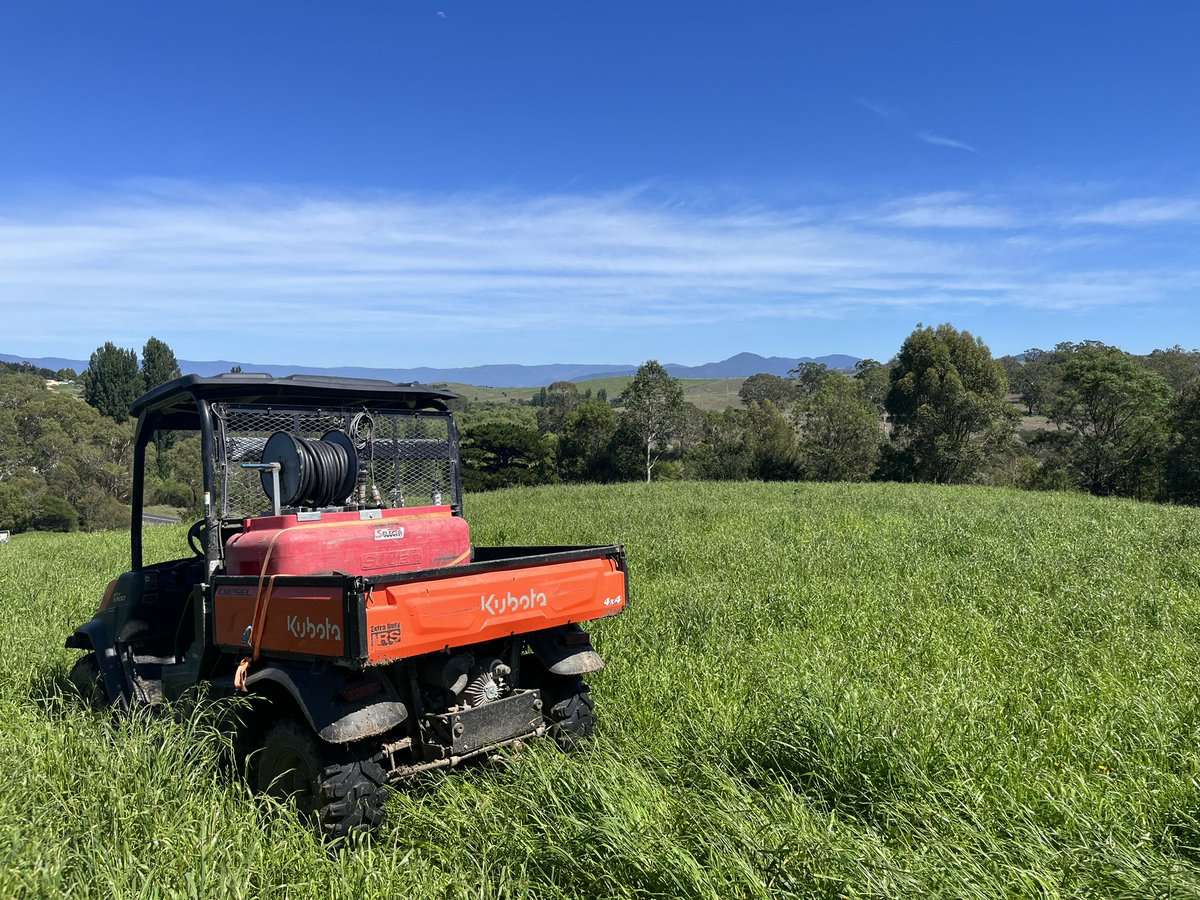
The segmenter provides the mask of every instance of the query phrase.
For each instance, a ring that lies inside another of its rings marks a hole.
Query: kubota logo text
[[[528,592],[515,597],[511,592],[499,597],[495,594],[487,596],[481,596],[481,611],[493,615],[499,615],[520,610],[528,610],[537,607],[545,607],[548,603],[546,594],[537,591],[531,587]]]
[[[288,616],[286,622],[287,629],[294,637],[320,640],[341,641],[342,635],[340,626],[326,618],[324,623],[317,623],[307,616],[302,621],[296,616]]]

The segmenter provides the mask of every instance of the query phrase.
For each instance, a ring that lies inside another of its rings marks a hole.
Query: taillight
[[[563,646],[576,646],[585,645],[590,643],[590,634],[581,630],[570,630],[572,631],[561,632],[557,637],[557,642]]]
[[[111,601],[117,582],[115,579],[108,583],[101,603],[97,611],[97,615],[107,609]]]
[[[364,682],[352,687],[343,688],[337,692],[338,698],[345,702],[355,702],[369,696],[382,690],[382,684],[377,681]]]

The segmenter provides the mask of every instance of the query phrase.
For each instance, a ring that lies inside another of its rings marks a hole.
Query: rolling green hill
[[[722,411],[728,406],[741,407],[741,402],[737,394],[745,378],[723,378],[719,379],[680,379],[685,399],[705,411]],[[521,400],[530,400],[539,393],[540,388],[483,387],[449,382],[446,387],[472,402],[506,403]],[[632,375],[578,382],[577,386],[580,393],[590,389],[594,394],[602,388],[606,390],[610,399],[615,399],[632,380]]]
[[[507,897],[1131,897],[1200,895],[1200,511],[1058,494],[898,485],[662,483],[511,490],[467,498],[467,510],[478,544],[625,542],[631,566],[629,610],[591,628],[609,667],[592,678],[603,730],[592,752],[567,756],[540,742],[507,763],[424,777],[395,795],[387,829],[370,845],[330,854],[292,818],[256,801],[226,771],[210,718],[112,717],[87,713],[59,690],[75,652],[61,649],[66,630],[87,615],[125,559],[123,535],[19,535],[0,549],[0,813],[0,896]],[[177,526],[150,531],[152,550],[162,556],[184,531]]]

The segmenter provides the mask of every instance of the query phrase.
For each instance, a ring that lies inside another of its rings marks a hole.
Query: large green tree
[[[747,410],[729,407],[723,412],[710,412],[705,415],[702,427],[702,439],[685,458],[685,472],[687,477],[705,480],[744,480],[749,478],[753,461],[753,440],[748,428],[749,414]]]
[[[540,483],[549,479],[546,469],[546,450],[542,437],[535,428],[504,421],[485,421],[465,429],[462,451],[464,487],[468,490],[482,490]]]
[[[166,343],[153,336],[148,339],[143,348],[141,366],[144,379],[144,387],[147,391],[176,378],[180,377],[181,371],[174,353]]]
[[[935,328],[918,326],[904,342],[893,366],[886,406],[893,428],[890,455],[892,477],[941,483],[961,483],[974,479],[995,454],[1005,449],[1012,438],[1017,413],[1004,402],[1008,384],[1002,367],[993,357],[983,341],[946,323]]]
[[[868,399],[863,380],[833,373],[826,377],[816,392],[799,405],[800,434],[798,444],[800,464],[805,478],[822,481],[866,481],[872,476],[879,462],[883,434],[877,406]]]
[[[1189,388],[1176,406],[1172,424],[1178,436],[1177,444],[1169,451],[1166,462],[1165,498],[1173,502],[1200,506],[1200,383]]]
[[[765,481],[794,480],[799,474],[795,434],[793,427],[779,407],[769,400],[752,403],[747,412],[747,433],[750,450],[750,473],[752,477]]]
[[[1018,357],[1006,357],[1006,370],[1009,380],[1010,389],[1019,396],[1026,409],[1026,414],[1030,416],[1046,412],[1061,389],[1062,370],[1068,351],[1061,346],[1053,351],[1031,348],[1026,350]]]
[[[825,364],[812,361],[806,361],[799,363],[788,372],[788,376],[792,379],[799,394],[804,395],[810,395],[816,392],[826,377],[831,373]]]
[[[577,386],[570,381],[558,381],[551,384],[546,390],[545,398],[537,412],[538,429],[544,434],[550,433],[561,434],[564,428],[567,417],[581,402]]]
[[[1080,487],[1096,495],[1116,495],[1148,498],[1154,496],[1160,487],[1164,460],[1174,438],[1169,419],[1172,390],[1166,381],[1123,350],[1096,342],[1087,342],[1078,345],[1062,344],[1059,351],[1068,355],[1062,371],[1062,387],[1050,410],[1050,419],[1072,437],[1066,449],[1069,465]]]
[[[119,348],[111,342],[107,342],[91,354],[88,367],[83,377],[83,392],[85,401],[101,413],[119,422],[123,422],[128,418],[130,405],[145,389],[145,378],[139,369],[136,351]]]
[[[864,397],[875,406],[877,413],[881,415],[885,408],[886,397],[890,387],[890,373],[891,365],[881,363],[874,359],[869,358],[858,361],[855,365],[855,373],[853,377],[862,384]]]
[[[739,398],[747,408],[754,402],[771,401],[780,409],[788,409],[797,395],[796,382],[776,375],[763,373],[749,376],[742,384],[739,390]]]
[[[715,480],[792,480],[798,476],[794,429],[779,408],[769,400],[751,402],[748,409],[727,408],[723,413],[710,412],[700,421],[700,440],[690,450],[685,460],[685,472],[688,477]]]
[[[1179,344],[1167,349],[1156,349],[1143,359],[1144,364],[1161,377],[1171,386],[1177,397],[1182,397],[1194,386],[1200,382],[1200,351],[1186,351]]]
[[[148,391],[181,376],[181,371],[174,353],[166,343],[152,335],[143,347],[141,366],[144,379],[144,389]],[[166,478],[168,474],[167,463],[167,453],[174,444],[176,435],[167,431],[160,431],[154,437],[159,478]]]
[[[649,360],[640,366],[633,380],[622,393],[620,403],[624,410],[623,419],[644,450],[645,476],[647,482],[651,481],[654,467],[684,424],[686,415],[685,403],[681,386],[656,360]]]
[[[19,532],[24,531],[32,521],[34,510],[28,491],[23,489],[19,484],[14,484],[11,480],[7,481],[0,480],[0,530]]]
[[[598,399],[591,399],[583,402],[567,415],[561,440],[559,444],[559,453],[563,474],[572,480],[595,481],[609,480],[610,475],[609,444],[618,428],[616,415],[609,404]]]

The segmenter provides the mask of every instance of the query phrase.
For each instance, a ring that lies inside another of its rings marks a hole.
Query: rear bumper
[[[426,742],[414,759],[411,737],[383,747],[389,758],[389,780],[396,782],[419,772],[455,766],[473,760],[484,759],[507,747],[518,746],[526,739],[539,738],[547,733],[548,726],[542,714],[542,698],[539,690],[519,690],[510,696],[476,708],[450,713],[425,716],[423,734],[435,743]]]
[[[539,690],[518,690],[509,696],[474,708],[441,714],[431,714],[425,717],[437,747],[452,756],[461,756],[536,734],[543,725],[542,702]]]

